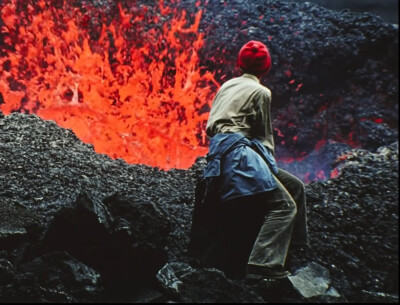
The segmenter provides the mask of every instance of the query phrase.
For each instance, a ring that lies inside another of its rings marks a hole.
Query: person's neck
[[[257,80],[259,83],[262,76],[261,77],[256,75],[257,74],[245,72],[241,74],[243,75],[241,76],[247,75],[247,77],[251,77],[250,76],[256,79],[257,79]]]

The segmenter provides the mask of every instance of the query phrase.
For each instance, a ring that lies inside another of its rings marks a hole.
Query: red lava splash
[[[177,11],[165,6],[162,0],[155,6],[126,7],[120,3],[116,6],[116,13],[111,16],[97,11],[93,6],[76,7],[69,1],[58,1],[62,5],[53,5],[50,0],[32,1],[9,1],[0,4],[2,43],[0,47],[0,110],[6,114],[16,112],[35,113],[43,119],[53,120],[62,127],[72,129],[82,141],[93,145],[96,152],[106,154],[113,158],[121,158],[130,163],[158,166],[163,169],[190,167],[198,156],[204,156],[208,150],[206,141],[205,128],[212,97],[219,87],[212,73],[200,69],[198,52],[204,44],[203,34],[197,31],[202,14],[200,9],[194,16],[187,16],[186,11]]]

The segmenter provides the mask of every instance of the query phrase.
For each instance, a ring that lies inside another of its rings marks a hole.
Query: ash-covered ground
[[[288,292],[276,296],[239,281],[230,280],[217,270],[194,267],[187,251],[196,180],[204,165],[204,159],[200,157],[190,170],[173,170],[166,172],[143,165],[132,165],[96,153],[90,145],[82,143],[72,132],[35,116],[15,113],[6,116],[0,115],[0,302],[90,302],[94,301],[167,302],[263,302],[278,301],[301,302],[398,302],[398,28],[374,15],[331,11],[309,3],[298,4],[275,1],[199,1],[197,7],[194,1],[185,0],[174,4],[190,12],[204,8],[200,29],[205,34],[206,43],[201,55],[201,65],[207,70],[214,69],[218,80],[222,82],[237,74],[233,68],[237,53],[242,44],[251,39],[265,41],[271,50],[273,67],[268,77],[262,81],[273,91],[273,110],[277,156],[284,159],[304,157],[303,162],[280,163],[291,172],[316,174],[315,169],[326,169],[326,177],[334,167],[340,173],[338,178],[307,184],[307,202],[311,247],[309,251],[291,253],[287,261],[292,273],[312,262],[329,270],[330,284],[338,293],[320,295],[309,298]],[[116,9],[114,1],[89,1],[101,9]]]
[[[102,222],[98,220],[91,228],[78,221],[72,225],[67,222],[82,216],[82,209],[66,213],[65,207],[81,206],[83,193],[99,206],[106,207],[113,217],[107,218],[94,207],[92,212],[99,220],[108,218],[110,236],[116,237],[116,227],[123,223],[134,234],[137,223],[150,226],[153,236],[146,236],[146,232],[136,231],[137,239],[154,239],[144,244],[152,243],[151,249],[166,253],[162,256],[131,256],[143,265],[158,264],[160,269],[167,262],[191,263],[187,253],[196,179],[205,163],[200,158],[190,170],[163,171],[142,165],[130,165],[120,160],[112,160],[108,156],[95,153],[91,146],[83,143],[69,130],[62,129],[53,122],[40,120],[36,115],[15,114],[0,117],[0,182],[2,186],[0,193],[1,231],[0,288],[2,301],[52,301],[107,300],[109,289],[103,276],[118,278],[118,274],[103,273],[96,269],[106,270],[96,259],[103,254],[103,246],[80,240],[81,236],[91,231],[104,237],[102,243],[111,243],[99,226]],[[372,152],[362,149],[353,149],[337,161],[341,171],[339,178],[307,184],[307,203],[311,244],[310,251],[291,253],[288,264],[292,272],[314,261],[329,270],[333,286],[341,295],[340,301],[398,301],[398,142]],[[208,300],[242,301],[255,300],[250,288],[240,281],[234,282],[222,276]],[[190,280],[185,284],[196,286],[197,292],[193,288],[180,297],[187,301],[199,301],[202,293],[206,295],[210,288],[207,282],[214,283],[216,274],[207,273]],[[84,282],[61,275],[72,271],[55,273],[58,267],[52,265],[58,259],[69,262],[69,266],[79,264],[80,278],[88,277],[82,266],[90,268],[96,279]],[[151,291],[150,298],[180,300],[157,287],[150,278],[142,291]],[[143,221],[135,209],[123,208],[123,200],[143,206],[150,205],[157,213],[147,214],[148,219]],[[112,261],[118,258],[118,250],[126,252],[133,241],[128,239],[103,259]],[[241,289],[242,295],[224,296],[224,284],[230,289]],[[128,277],[126,284],[134,286],[136,282],[147,278],[144,273],[137,277]],[[140,292],[126,297],[132,300],[147,300]],[[52,267],[39,277],[34,276],[49,263]],[[339,298],[325,297],[316,300],[323,302],[333,302]],[[96,247],[90,257],[85,248],[90,245]],[[67,215],[65,220],[54,223],[61,215]],[[107,204],[113,200],[117,203],[113,206]],[[75,247],[74,240],[81,245]],[[127,262],[121,262],[126,269]],[[69,232],[76,229],[79,233]]]

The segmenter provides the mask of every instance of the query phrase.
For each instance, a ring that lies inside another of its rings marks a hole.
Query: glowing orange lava
[[[5,115],[15,111],[37,114],[44,119],[53,120],[63,128],[71,128],[83,142],[92,143],[97,153],[104,153],[113,158],[121,158],[130,163],[158,166],[163,169],[191,167],[197,156],[205,155],[208,149],[204,130],[212,97],[219,87],[212,73],[200,70],[198,52],[204,44],[203,36],[198,30],[202,13],[201,9],[194,16],[187,16],[185,11],[177,11],[165,6],[161,0],[157,7],[125,7],[119,2],[115,16],[106,16],[100,12],[93,15],[94,7],[75,7],[68,1],[64,1],[62,7],[51,5],[51,1],[10,1],[0,4],[2,24],[1,33],[4,41],[0,48],[0,109]],[[96,29],[95,22],[100,24]]]

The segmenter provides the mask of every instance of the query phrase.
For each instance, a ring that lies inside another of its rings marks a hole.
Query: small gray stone
[[[314,262],[310,262],[307,266],[296,271],[293,276],[289,276],[290,281],[299,294],[306,298],[310,298],[316,296],[327,295],[340,297],[340,294],[334,288],[330,286],[331,281],[328,269]],[[329,288],[333,288],[332,290]]]

